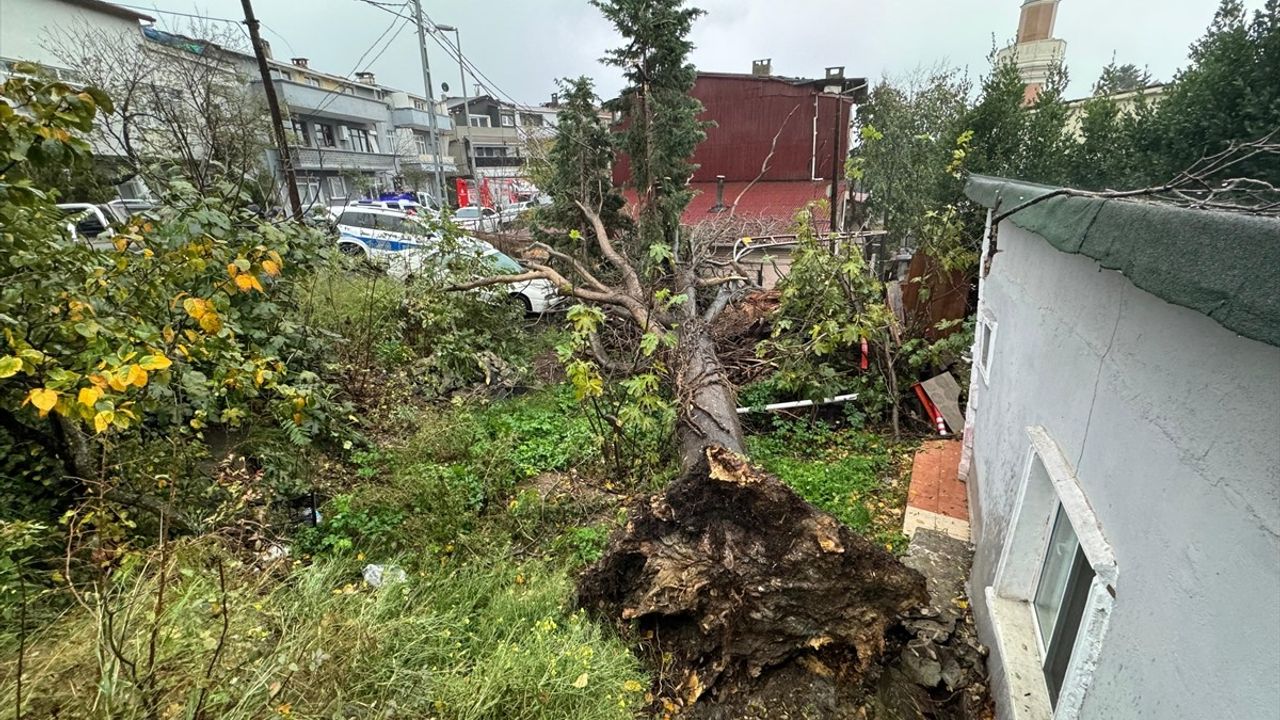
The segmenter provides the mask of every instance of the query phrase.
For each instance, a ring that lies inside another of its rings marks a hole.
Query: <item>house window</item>
[[[300,120],[294,118],[291,122],[293,131],[297,143],[309,148],[312,144],[311,136],[308,132],[307,122]]]
[[[431,154],[429,143],[428,136],[422,133],[414,133],[414,140],[417,153],[419,156]]]
[[[298,178],[298,185],[301,203],[305,206],[311,206],[319,203],[320,196],[320,184],[318,180],[313,178]]]
[[[337,199],[344,198],[347,193],[344,178],[340,176],[328,177],[329,193],[330,199]]]
[[[318,88],[321,84],[318,78],[308,76],[305,79],[307,85]]]
[[[1115,600],[1118,571],[1115,557],[1071,464],[1043,426],[1027,428],[1031,443],[1018,497],[993,584],[985,594],[1004,668],[1040,668],[1041,672],[1006,672],[1006,689],[1012,702],[1025,710],[1016,717],[1078,720],[1084,695],[1089,688]]]
[[[486,116],[475,116],[470,118],[470,126],[475,127],[490,127],[490,118]]]
[[[500,117],[501,125],[504,127],[515,127],[515,120],[513,115],[503,114]]]
[[[522,124],[527,127],[540,127],[544,125],[544,118],[538,114],[522,114]]]
[[[1041,651],[1044,658],[1043,669],[1051,704],[1056,706],[1069,664],[1092,582],[1095,574],[1086,557],[1063,506],[1059,502],[1055,515],[1032,605],[1036,618]]]
[[[997,325],[996,320],[989,310],[985,309],[980,313],[977,323],[975,343],[975,362],[985,383],[990,383],[990,370],[993,364]]]
[[[322,147],[336,147],[336,144],[333,127],[327,124],[316,123],[317,139],[318,145]]]
[[[427,106],[425,102],[414,98],[413,103],[415,109],[421,111],[427,111]]]
[[[350,140],[352,148],[361,152],[372,152],[369,138],[369,134],[367,130],[354,127],[350,129]]]

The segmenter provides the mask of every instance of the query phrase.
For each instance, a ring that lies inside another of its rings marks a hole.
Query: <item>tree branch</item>
[[[596,235],[597,243],[606,259],[622,273],[625,291],[638,300],[643,297],[638,274],[628,261],[615,249],[600,216],[581,201],[575,199],[575,202],[590,222]]]

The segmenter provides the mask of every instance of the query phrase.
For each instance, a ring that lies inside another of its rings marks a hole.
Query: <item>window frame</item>
[[[373,152],[373,146],[370,139],[370,134],[367,129],[353,126],[348,128],[349,138],[349,143],[352,150],[360,152],[369,153]]]
[[[1044,427],[1034,426],[1026,428],[1030,440],[1017,497],[992,586],[985,588],[985,597],[1004,670],[1005,691],[1013,720],[1079,720],[1082,701],[1092,681],[1115,602],[1118,570],[1114,554],[1068,459]],[[1051,697],[1045,670],[1048,656],[1042,641],[1033,601],[1040,582],[1053,523],[1060,507],[1076,533],[1078,546],[1094,575],[1090,580],[1056,703]]]
[[[317,131],[316,142],[317,140],[317,147],[333,148],[337,147],[336,140],[336,136],[333,125],[319,122],[315,122],[314,125]]]
[[[975,336],[974,361],[985,384],[990,384],[990,370],[994,360],[995,344],[997,338],[998,324],[994,315],[989,309],[984,307],[978,315]]]

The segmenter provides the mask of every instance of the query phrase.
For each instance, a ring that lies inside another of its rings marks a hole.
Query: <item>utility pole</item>
[[[250,0],[241,0],[247,26],[261,76],[273,125],[279,159],[285,178],[286,188],[294,219],[300,223],[303,219],[303,210],[284,127],[278,99],[259,33],[259,24],[253,12]]]
[[[463,140],[465,157],[467,162],[469,174],[475,175],[474,152],[472,144],[469,137],[471,125],[470,121],[469,102],[466,96],[466,86],[464,57],[462,53],[460,41],[460,33],[455,29],[456,48],[458,55],[460,78],[460,86],[463,96],[463,102],[464,120],[466,128],[466,135]]]
[[[830,222],[829,231],[832,238],[832,247],[835,247],[835,236],[837,232],[838,198],[839,176],[842,170],[839,163],[841,142],[840,143],[841,118],[843,106],[843,93],[838,93],[833,96],[834,113],[832,143],[833,143],[830,178],[831,182],[830,191]]]
[[[418,37],[418,41],[423,69],[425,92],[429,105],[429,123],[433,138],[433,156],[435,169],[433,187],[433,195],[438,206],[443,208],[445,204],[443,178],[443,165],[441,161],[440,140],[433,86],[429,62],[429,56],[425,42],[426,38],[425,21],[420,0],[413,0]]]

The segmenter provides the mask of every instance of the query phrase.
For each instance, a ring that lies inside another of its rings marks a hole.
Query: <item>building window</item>
[[[301,203],[305,206],[309,207],[319,203],[320,195],[320,185],[319,180],[312,178],[298,178],[298,185]]]
[[[527,113],[522,115],[522,124],[527,127],[540,127],[544,126],[544,118],[539,114],[531,114]]]
[[[1005,680],[1011,703],[1026,709],[1025,717],[1040,718],[1077,719],[1097,661],[1115,599],[1118,569],[1112,550],[1067,458],[1042,426],[1027,428],[1031,440],[1018,501],[1005,541],[994,583],[985,592],[1003,668],[1040,668],[1041,673],[1008,671]]]
[[[350,135],[350,140],[352,148],[361,152],[372,152],[371,148],[368,131],[364,129],[354,127],[349,129]]]
[[[997,326],[997,322],[989,310],[984,308],[979,315],[977,322],[975,342],[975,355],[974,360],[985,383],[990,383],[990,372],[994,359],[994,354]]]
[[[307,76],[305,79],[306,84],[313,87],[320,87],[321,84],[318,78]]]
[[[414,99],[413,104],[414,108],[420,111],[427,111],[427,105],[423,100]]]
[[[308,131],[307,122],[296,119],[291,119],[292,129],[296,139],[295,142],[309,148],[312,144],[312,140]]]
[[[414,133],[414,141],[418,156],[431,154],[428,136],[422,133]]]
[[[490,127],[490,118],[486,116],[474,116],[470,118],[470,127]]]
[[[338,199],[345,198],[347,194],[344,178],[340,176],[328,177],[329,193],[330,199]]]
[[[503,114],[500,117],[501,125],[504,127],[515,127],[515,120],[513,115]]]
[[[322,147],[336,147],[336,143],[334,133],[333,126],[326,124],[316,123],[317,140],[317,144]]]
[[[1095,574],[1086,557],[1070,520],[1060,502],[1055,515],[1032,605],[1036,618],[1041,650],[1044,661],[1042,666],[1051,703],[1056,706],[1074,648],[1091,585]]]

